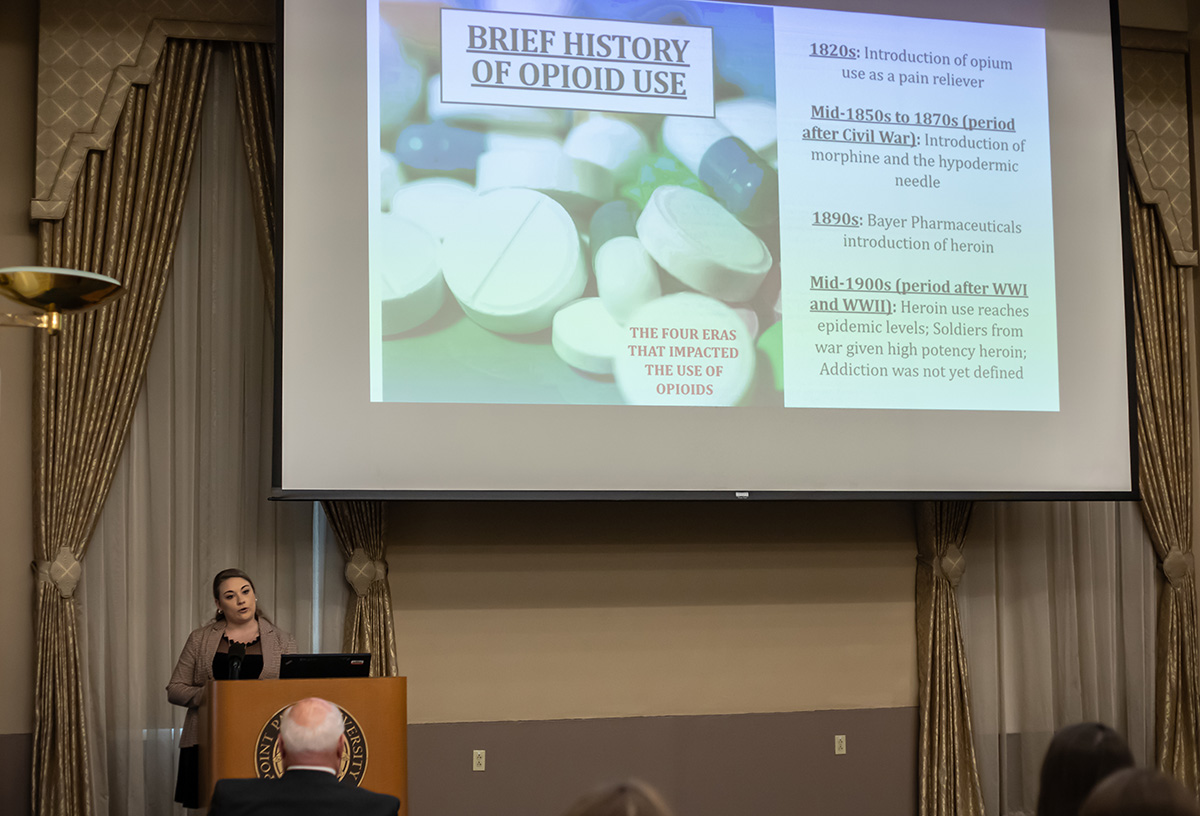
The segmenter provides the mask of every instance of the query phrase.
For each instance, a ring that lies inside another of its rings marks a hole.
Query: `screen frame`
[[[276,0],[275,29],[276,65],[274,119],[275,168],[274,181],[275,272],[272,467],[271,500],[306,501],[332,500],[567,501],[780,501],[1135,501],[1141,498],[1140,484],[1133,299],[1134,269],[1128,184],[1130,176],[1126,149],[1121,33],[1117,0],[1108,0],[1112,55],[1116,145],[1116,177],[1119,198],[1124,304],[1129,466],[1130,490],[1067,491],[825,490],[571,490],[567,491],[507,489],[482,490],[346,489],[295,489],[282,487],[283,359],[284,211],[284,93],[286,69],[285,0]],[[769,4],[786,6],[803,4],[784,1]],[[751,2],[747,0],[722,0],[726,2]]]

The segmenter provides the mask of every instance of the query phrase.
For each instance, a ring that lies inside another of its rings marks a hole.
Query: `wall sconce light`
[[[53,336],[61,327],[61,313],[83,311],[97,307],[123,294],[124,290],[120,282],[110,277],[92,272],[63,268],[25,266],[0,268],[0,295],[38,310],[41,314],[16,314],[0,313],[0,326],[30,327],[47,329]]]

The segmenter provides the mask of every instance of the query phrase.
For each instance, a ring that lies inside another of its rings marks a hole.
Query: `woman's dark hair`
[[[1091,722],[1067,726],[1055,734],[1048,748],[1041,768],[1040,785],[1036,814],[1040,816],[1077,816],[1081,805],[1095,786],[1102,780],[1114,772],[1134,765],[1133,757],[1124,739],[1112,729],[1100,723]]]
[[[1200,816],[1200,810],[1195,795],[1174,779],[1158,770],[1127,768],[1114,773],[1099,783],[1085,801],[1080,810],[1080,816]]]
[[[647,783],[634,779],[608,785],[584,795],[569,808],[563,816],[673,816],[670,809],[657,791]]]
[[[230,568],[219,571],[213,579],[212,590],[214,600],[219,600],[219,593],[221,584],[230,579],[239,578],[245,580],[256,593],[256,589],[252,580],[248,574],[238,568]],[[263,612],[256,601],[255,617],[264,619],[270,622],[270,618]],[[224,620],[224,614],[218,606],[215,618],[217,620]]]

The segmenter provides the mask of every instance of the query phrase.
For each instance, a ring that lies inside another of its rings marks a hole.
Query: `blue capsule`
[[[412,124],[401,131],[396,143],[395,156],[399,162],[419,173],[434,173],[459,177],[474,177],[477,159],[486,149],[486,135],[480,132],[453,127],[439,122],[430,124]]]
[[[709,187],[714,197],[744,224],[751,227],[769,226],[779,221],[779,188],[777,171],[742,140],[732,135],[724,125],[715,119],[668,116],[664,122],[662,136],[664,145]]]

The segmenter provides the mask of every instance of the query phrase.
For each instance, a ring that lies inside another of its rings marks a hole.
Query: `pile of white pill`
[[[778,321],[777,304],[777,257],[778,191],[774,103],[769,99],[743,96],[718,101],[713,119],[449,103],[441,99],[438,55],[427,39],[383,21],[380,75],[381,143],[377,164],[383,218],[372,240],[372,286],[385,340],[420,332],[449,303],[487,331],[548,343],[564,364],[586,376],[612,378],[622,399],[631,404],[735,405],[744,399],[755,375],[758,331]]]

